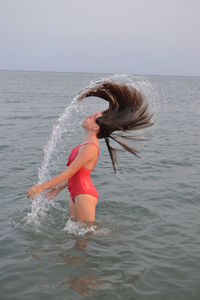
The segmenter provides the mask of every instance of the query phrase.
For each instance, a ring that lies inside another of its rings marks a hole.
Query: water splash
[[[99,229],[97,225],[92,225],[94,226],[89,227],[83,223],[79,222],[75,222],[73,221],[69,218],[63,229],[63,231],[68,232],[66,233],[72,234],[78,236],[84,236],[88,234],[89,233],[91,233],[96,236],[106,236],[111,233],[111,230],[107,228],[103,228]]]
[[[44,148],[44,157],[40,168],[39,169],[38,175],[39,179],[39,183],[41,183],[49,179],[50,170],[54,170],[56,166],[56,163],[58,159],[56,159],[56,154],[61,150],[60,147],[63,143],[62,144],[62,139],[63,135],[67,132],[72,132],[73,128],[71,123],[70,120],[72,111],[76,109],[78,105],[77,98],[78,97],[75,97],[69,106],[65,109],[64,113],[60,116],[53,128],[51,135],[45,147]]]
[[[71,120],[72,111],[77,110],[78,104],[76,96],[72,101],[70,105],[66,107],[64,112],[58,119],[56,123],[53,128],[51,135],[47,143],[44,148],[44,157],[40,168],[38,172],[39,183],[42,183],[50,179],[50,174],[55,171],[58,164],[58,161],[62,154],[64,148],[63,137],[67,132],[70,136],[74,129],[73,123]],[[32,205],[31,212],[27,216],[27,222],[33,224],[38,227],[41,223],[41,222],[45,217],[47,212],[52,204],[46,200],[44,194],[39,195],[33,202],[32,200]]]

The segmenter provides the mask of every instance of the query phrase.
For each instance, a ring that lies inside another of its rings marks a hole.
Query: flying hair
[[[152,119],[152,115],[149,111],[148,104],[140,91],[130,84],[120,83],[108,79],[98,83],[91,87],[87,88],[78,95],[78,100],[80,101],[87,97],[94,96],[105,100],[109,102],[109,108],[102,112],[102,116],[96,119],[96,123],[101,127],[97,135],[98,139],[104,138],[110,155],[114,171],[116,172],[117,157],[116,156],[116,149],[110,145],[110,138],[119,144],[125,150],[139,157],[139,152],[135,148],[131,147],[124,142],[127,140],[142,140],[141,138],[128,134],[130,131],[134,131],[152,126],[153,124]]]

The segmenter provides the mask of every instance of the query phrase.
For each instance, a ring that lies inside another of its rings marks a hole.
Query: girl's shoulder
[[[99,153],[99,146],[94,142],[87,142],[89,143],[80,144],[79,147],[86,148],[90,148],[91,151],[92,147],[94,147],[94,145]]]

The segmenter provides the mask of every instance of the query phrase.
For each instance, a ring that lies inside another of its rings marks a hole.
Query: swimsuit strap
[[[97,149],[99,153],[99,148],[96,143],[90,142],[82,144],[78,145],[81,146],[88,144],[94,144],[97,148]]]
[[[78,146],[82,146],[88,144],[94,144],[97,148],[98,152],[98,156],[99,156],[99,147],[95,144],[97,143],[89,142],[87,143],[81,144]],[[92,171],[93,168],[95,168],[98,160],[98,157],[97,158],[97,159],[93,167],[90,171]]]

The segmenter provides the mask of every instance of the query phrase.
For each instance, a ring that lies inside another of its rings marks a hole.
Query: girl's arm
[[[82,146],[77,156],[74,160],[70,165],[67,170],[61,173],[55,177],[48,181],[41,184],[34,185],[34,186],[27,191],[27,197],[30,198],[34,198],[46,190],[51,189],[57,186],[58,185],[62,184],[68,180],[81,168],[90,161],[94,159],[94,155],[96,158],[96,147],[95,147],[91,144],[87,144],[83,146]]]
[[[69,180],[67,179],[68,180],[64,181],[55,187],[57,189],[60,191],[61,191],[68,186]]]
[[[69,185],[68,184],[69,180],[67,178],[67,180],[58,185],[57,185],[49,190],[45,195],[45,197],[49,200],[55,199],[60,192],[65,188]]]

